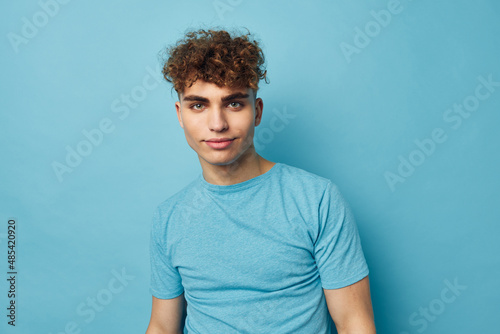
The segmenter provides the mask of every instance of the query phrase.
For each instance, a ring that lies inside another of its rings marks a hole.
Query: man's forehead
[[[250,97],[254,96],[254,92],[251,88],[245,87],[241,87],[219,86],[213,83],[197,80],[193,85],[184,89],[184,91],[178,94],[180,99],[183,99],[187,96],[198,96],[208,98],[220,98],[238,93],[242,93],[238,95],[248,95]]]

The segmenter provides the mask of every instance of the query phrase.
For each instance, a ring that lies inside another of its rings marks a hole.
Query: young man
[[[247,35],[234,36],[224,31],[200,30],[186,34],[185,38],[167,50],[168,58],[163,69],[164,76],[178,93],[179,101],[175,103],[178,119],[190,147],[197,153],[203,172],[188,185],[159,205],[154,216],[151,233],[151,292],[153,296],[152,312],[147,334],[191,333],[195,334],[230,333],[286,333],[323,334],[330,333],[330,314],[340,334],[374,334],[375,330],[368,280],[368,270],[353,217],[339,190],[330,180],[289,165],[269,161],[258,155],[253,144],[254,129],[261,121],[264,101],[256,97],[259,81],[266,78],[263,53],[258,44]]]

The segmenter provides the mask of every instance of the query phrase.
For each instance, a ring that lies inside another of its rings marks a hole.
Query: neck
[[[204,179],[209,183],[219,185],[230,185],[243,182],[265,173],[273,167],[276,164],[263,158],[255,152],[254,147],[251,151],[250,148],[246,153],[233,162],[225,165],[214,165],[199,157],[200,162],[203,172]]]

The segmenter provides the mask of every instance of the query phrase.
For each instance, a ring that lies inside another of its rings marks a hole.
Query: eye
[[[203,104],[197,103],[192,105],[191,104],[191,108],[195,110],[202,110],[203,106]]]
[[[228,106],[232,108],[239,108],[243,105],[241,103],[237,102],[230,102]]]

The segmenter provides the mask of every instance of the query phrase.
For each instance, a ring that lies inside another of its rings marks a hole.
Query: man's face
[[[263,103],[261,98],[255,99],[253,90],[249,88],[239,88],[219,87],[213,83],[197,80],[192,86],[187,88],[179,96],[180,101],[175,104],[180,125],[184,130],[187,141],[190,146],[199,156],[201,164],[224,165],[237,164],[239,159],[255,151],[253,144],[254,127],[260,124],[262,113]]]

